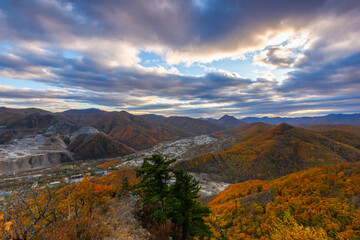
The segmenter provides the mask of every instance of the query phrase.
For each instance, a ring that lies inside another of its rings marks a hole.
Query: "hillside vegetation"
[[[46,114],[34,113],[16,121],[8,126],[7,125],[7,129],[15,129],[23,131],[24,130],[41,131],[60,121],[60,119],[55,116],[51,114]]]
[[[113,237],[119,237],[116,239],[146,239],[146,232],[142,232],[141,224],[136,220],[132,211],[135,211],[134,204],[125,207],[124,203],[129,204],[129,201],[137,201],[138,199],[128,193],[130,187],[138,182],[135,171],[131,169],[121,169],[102,178],[92,177],[86,177],[82,182],[65,185],[61,184],[50,188],[46,186],[39,188],[34,188],[17,192],[1,201],[2,207],[0,210],[0,235],[1,239],[19,239],[23,240],[34,239],[61,239],[65,240],[86,239],[102,239],[106,236]],[[132,222],[127,222],[131,218]],[[120,225],[118,221],[122,221]]]
[[[61,116],[74,122],[81,126],[90,126],[94,124],[100,118],[110,113],[108,112],[97,109],[84,109],[82,110],[68,110],[63,112],[57,113],[56,114],[56,115]]]
[[[227,129],[228,127],[223,125],[215,124],[205,120],[198,119],[187,117],[175,116],[167,117],[159,116],[161,115],[148,114],[143,116],[155,122],[161,123],[165,123],[175,127],[197,135],[200,135],[209,134],[216,131],[221,131]]]
[[[352,132],[360,134],[360,126],[351,125],[345,124],[340,124],[336,125],[314,125],[307,128],[309,129],[317,131],[322,131],[337,130],[341,130],[349,132]]]
[[[44,114],[50,114],[50,112],[43,110],[35,108],[19,109],[8,108],[4,107],[0,107],[0,126],[5,125],[9,125],[31,114],[37,113]]]
[[[360,149],[360,133],[344,131],[345,130],[328,130],[330,131],[326,131],[320,132],[321,135],[329,138],[334,140],[338,142],[344,143],[346,144],[354,147]]]
[[[134,150],[115,140],[113,138],[102,133],[98,133],[96,134],[92,134],[88,135],[84,134],[80,135],[68,146],[68,150],[74,153],[76,159],[83,160],[90,159],[109,158],[121,156],[129,154],[134,153]]]
[[[253,131],[238,138],[239,143],[228,150],[217,154],[204,154],[191,159],[181,161],[175,164],[175,168],[182,168],[188,171],[195,172],[206,173],[215,180],[234,183],[254,179],[274,179],[285,175],[291,173],[314,167],[345,162],[354,162],[360,160],[360,150],[352,146],[339,142],[307,129],[293,127],[287,124],[282,124],[272,129],[265,131]]]
[[[104,132],[120,142],[137,150],[142,150],[153,146],[162,141],[166,141],[171,140],[175,137],[188,137],[193,135],[193,134],[174,127],[169,125],[163,124],[158,124],[144,117],[130,114],[126,112],[122,111],[123,112],[113,112],[106,115],[100,118],[93,126],[97,129]]]
[[[212,123],[224,126],[229,128],[233,128],[241,126],[246,124],[246,123],[240,120],[235,118],[235,117],[227,115],[225,115],[217,120],[213,119],[206,120]]]
[[[221,138],[227,137],[231,136],[236,138],[236,142],[241,142],[256,136],[261,133],[267,130],[269,130],[275,127],[275,125],[271,125],[266,123],[258,122],[256,123],[252,123],[244,125],[228,130],[215,132],[211,134],[210,135],[214,137]]]
[[[307,239],[360,239],[360,163],[343,163],[341,164],[312,169],[288,175],[272,181],[252,180],[232,185],[218,195],[213,201],[208,204],[212,211],[208,220],[218,236],[222,236],[231,239],[296,239],[300,240]]]
[[[203,219],[211,214],[209,208],[201,205],[198,201],[200,188],[197,181],[189,174],[181,170],[172,171],[168,166],[176,160],[169,160],[159,155],[154,155],[150,158],[145,158],[143,164],[136,171],[128,168],[120,169],[102,177],[84,175],[82,180],[78,182],[68,183],[58,181],[52,184],[38,183],[30,187],[22,186],[13,193],[0,200],[0,239],[37,240],[53,239],[72,240],[78,239],[85,240],[98,240],[106,238],[113,239],[156,239],[160,240],[177,239],[192,239],[196,236],[200,238],[213,236],[209,226]],[[110,166],[107,164],[101,164],[101,168]],[[110,165],[116,163],[111,160]],[[176,179],[170,184],[172,178]]]

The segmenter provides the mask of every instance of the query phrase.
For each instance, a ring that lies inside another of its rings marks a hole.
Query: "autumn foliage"
[[[247,132],[241,127],[233,130],[235,134],[238,134],[237,144],[225,151],[216,154],[212,153],[203,154],[194,158],[178,162],[174,167],[184,169],[191,172],[203,172],[208,174],[213,180],[233,183],[256,179],[275,179],[285,175],[310,168],[317,167],[344,162],[354,162],[360,160],[360,150],[348,144],[350,140],[343,143],[328,137],[321,134],[307,129],[294,127],[287,124],[282,124],[269,130],[260,130],[258,125],[253,125],[253,131]],[[348,139],[346,136],[341,139]]]
[[[254,180],[232,185],[222,192],[208,205],[213,212],[207,220],[219,236],[223,236],[232,239],[360,239],[360,163],[344,163],[336,165],[310,169],[305,171],[288,175],[272,181]]]
[[[117,165],[123,161],[119,160],[110,160],[112,161],[108,161],[98,166],[99,169],[106,169],[113,168]]]
[[[116,140],[124,144],[137,150],[141,150],[149,148],[155,145],[161,141],[166,141],[171,140],[175,136],[187,137],[192,135],[192,134],[176,128],[169,125],[161,124],[156,123],[144,117],[130,114],[124,111],[119,112],[113,112],[106,115],[100,118],[96,122],[93,126],[99,130],[104,132]]]
[[[121,195],[119,194],[125,190],[122,188],[123,180],[127,180],[127,189],[137,182],[135,170],[127,169],[121,169],[102,178],[92,177],[87,177],[81,182],[60,187],[32,189],[19,193],[5,201],[5,205],[1,208],[0,219],[0,233],[1,239],[59,239],[63,240],[82,239],[101,239],[108,234],[108,229],[101,219],[101,215],[108,209],[111,199]]]
[[[134,150],[119,142],[114,139],[113,138],[102,133],[99,133],[91,135],[84,134],[80,135],[68,146],[68,150],[72,151],[76,159],[89,159],[110,158],[130,154],[134,152]]]

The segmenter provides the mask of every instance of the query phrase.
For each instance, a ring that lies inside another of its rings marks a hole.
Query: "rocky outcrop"
[[[38,135],[32,138],[18,139],[13,140],[4,145],[0,149],[0,174],[7,174],[36,168],[40,168],[54,166],[66,162],[73,161],[72,155],[66,148],[67,146],[60,135],[52,134],[47,134],[45,135]]]
[[[52,152],[29,156],[19,157],[12,159],[4,161],[0,161],[0,174],[8,174],[36,168],[41,168],[54,166],[63,163],[72,161],[72,157],[70,153],[66,151],[62,152]]]
[[[80,129],[80,127],[78,126],[63,122],[57,122],[49,127],[46,131],[47,134],[54,134],[67,135],[72,133]]]

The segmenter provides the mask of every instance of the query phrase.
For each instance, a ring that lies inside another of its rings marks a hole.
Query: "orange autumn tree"
[[[31,189],[25,192],[18,192],[12,197],[7,198],[3,207],[0,219],[0,229],[3,239],[19,239],[24,240],[31,239],[34,237],[44,229],[62,217],[61,213],[57,208],[59,201],[56,195],[52,194],[52,192],[48,187],[43,189]]]
[[[104,204],[109,196],[113,195],[113,187],[109,186],[98,183],[96,178],[85,178],[84,180],[76,184],[69,185],[61,189],[57,193],[61,199],[59,206],[64,215],[68,214],[78,217],[85,215],[91,215],[93,211],[95,206],[100,204]]]
[[[130,168],[122,168],[111,174],[105,176],[99,179],[98,179],[100,183],[101,184],[109,186],[113,188],[113,193],[116,195],[121,195],[123,191],[123,187],[125,179],[127,179],[128,184],[130,188],[131,188],[139,182],[139,180],[136,176],[136,171]]]
[[[98,166],[99,169],[106,169],[113,168],[118,164],[122,162],[122,160],[112,160],[107,162],[106,162]]]

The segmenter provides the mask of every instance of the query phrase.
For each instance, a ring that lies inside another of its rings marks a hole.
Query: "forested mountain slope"
[[[153,146],[161,141],[166,141],[171,140],[177,137],[188,137],[193,135],[193,134],[169,125],[156,123],[142,116],[134,115],[128,113],[124,111],[120,112],[113,112],[106,115],[99,119],[93,126],[99,130],[104,132],[120,142],[137,150],[145,149]]]
[[[339,142],[307,129],[293,127],[287,124],[282,124],[272,129],[258,133],[256,136],[241,142],[228,150],[217,154],[204,154],[197,157],[176,163],[175,167],[184,169],[191,172],[207,173],[214,180],[229,182],[234,183],[254,179],[273,179],[283,176],[287,174],[314,167],[344,162],[354,162],[360,160],[360,150],[349,145]]]
[[[343,163],[341,164],[312,169],[288,175],[272,181],[252,180],[232,185],[222,192],[208,205],[213,212],[208,220],[218,236],[222,235],[232,239],[272,239],[276,240],[287,239],[360,239],[360,163]]]
[[[193,133],[197,135],[209,134],[216,131],[221,131],[227,129],[228,127],[223,125],[215,124],[205,120],[198,119],[187,117],[173,116],[169,117],[165,117],[157,115],[149,114],[150,115],[145,115],[143,116],[153,121],[160,123],[165,123],[173,126],[180,129]]]

